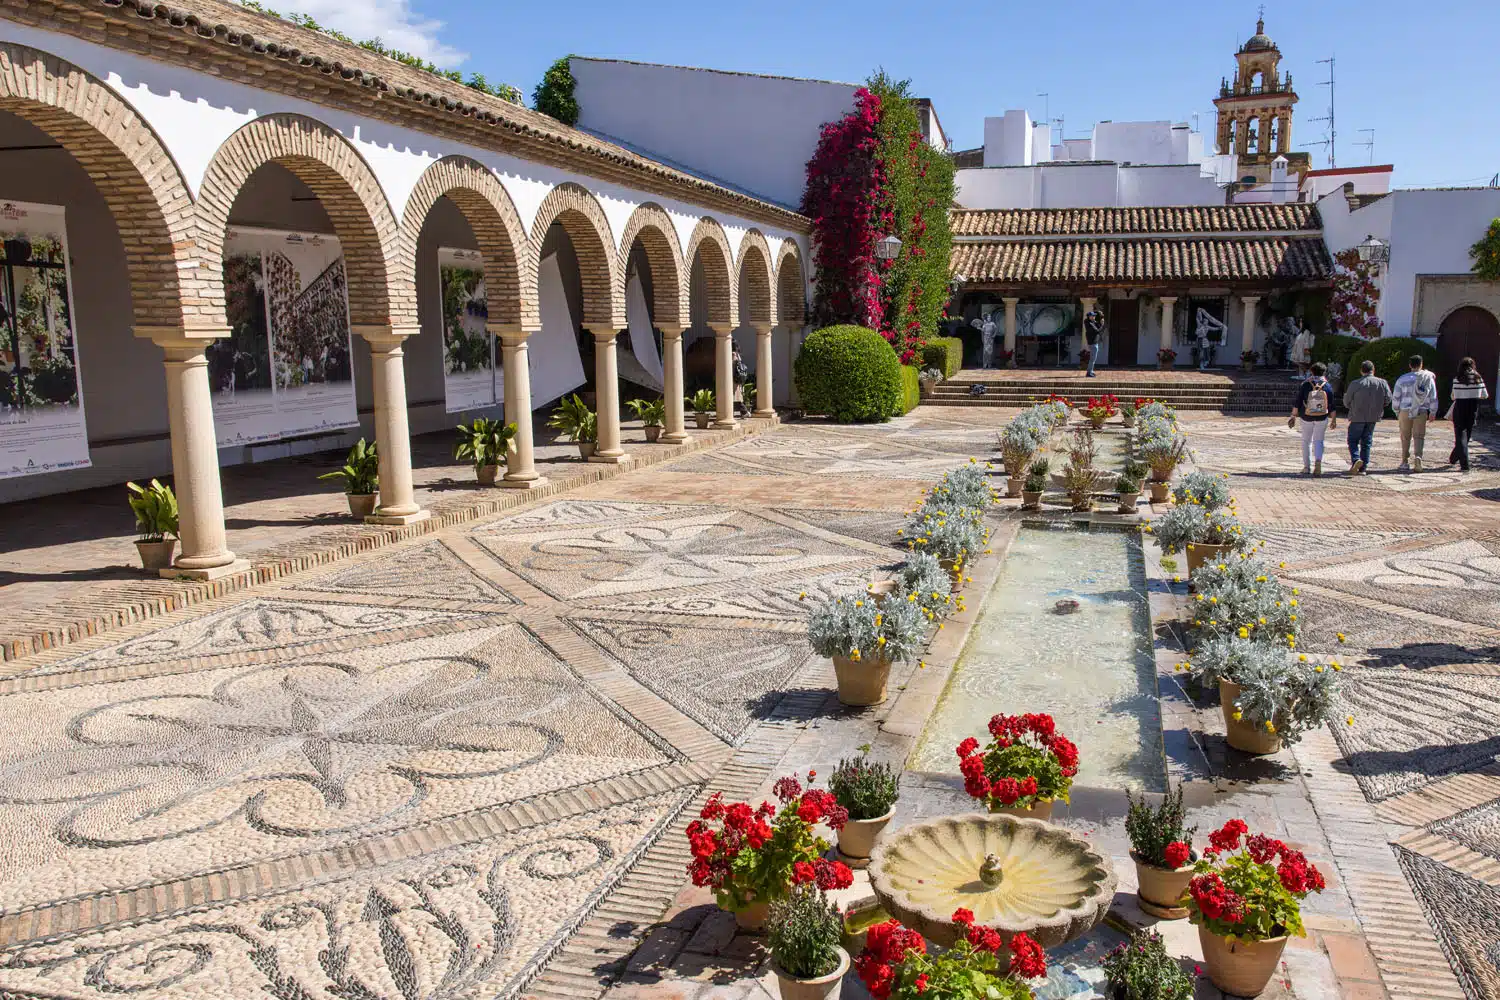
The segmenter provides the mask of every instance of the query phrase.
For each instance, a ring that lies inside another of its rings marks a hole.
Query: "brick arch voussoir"
[[[198,201],[196,233],[202,264],[214,276],[220,275],[229,214],[237,196],[256,169],[272,161],[288,169],[314,192],[334,226],[344,256],[351,324],[355,325],[411,327],[418,325],[413,276],[413,252],[372,169],[342,135],[317,120],[294,114],[274,114],[250,122],[231,135],[216,152],[205,174]]]
[[[776,274],[778,321],[791,326],[801,326],[806,312],[806,285],[800,249],[792,239],[783,240],[777,257]]]
[[[583,325],[596,332],[624,329],[626,323],[623,294],[623,280],[618,277],[616,245],[602,208],[591,192],[576,183],[566,182],[554,188],[539,206],[528,241],[523,277],[527,300],[535,304],[541,249],[553,222],[560,224],[568,235],[578,259],[583,293]],[[539,327],[539,315],[533,318]]]
[[[417,241],[428,216],[439,198],[446,196],[458,206],[474,234],[484,261],[485,288],[490,322],[520,325],[528,313],[535,314],[534,301],[528,309],[523,293],[522,266],[527,241],[520,215],[496,174],[482,164],[465,156],[448,156],[430,165],[414,187],[402,217],[403,238],[414,259]]]
[[[24,45],[0,41],[0,109],[15,114],[46,132],[82,166],[107,204],[123,243],[131,291],[133,320],[136,327],[221,328],[226,324],[221,301],[204,292],[203,281],[194,268],[193,200],[176,162],[150,126],[105,83],[64,59]]]
[[[766,238],[759,230],[749,229],[742,239],[737,277],[739,306],[748,323],[774,325],[777,321],[777,306],[775,302],[772,257]]]
[[[653,296],[653,319],[658,326],[672,325],[683,328],[689,324],[689,282],[675,228],[665,210],[653,203],[644,203],[634,211],[622,232],[617,273],[622,284],[626,280],[630,255],[636,242],[642,245],[651,269]]]
[[[690,279],[695,262],[701,254],[704,263],[705,293],[710,325],[732,329],[738,323],[738,295],[734,255],[731,251],[726,234],[718,222],[710,217],[703,217],[696,225],[684,254],[686,269]]]

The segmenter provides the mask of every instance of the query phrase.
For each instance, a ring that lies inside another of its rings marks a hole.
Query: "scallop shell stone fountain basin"
[[[939,946],[952,946],[962,935],[951,916],[959,907],[973,911],[975,923],[993,928],[1008,936],[1024,931],[1044,948],[1054,948],[1087,934],[1106,916],[1113,899],[1117,879],[1108,860],[1065,829],[1039,820],[1000,815],[970,814],[937,818],[887,832],[875,848],[868,870],[873,891],[888,914]]]

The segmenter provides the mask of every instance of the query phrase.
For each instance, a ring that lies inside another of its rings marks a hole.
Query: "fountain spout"
[[[994,854],[987,854],[979,870],[979,876],[982,883],[989,888],[999,887],[1003,879],[1003,872],[1000,859]]]

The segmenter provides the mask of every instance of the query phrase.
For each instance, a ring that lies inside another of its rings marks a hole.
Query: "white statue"
[[[1299,376],[1304,377],[1309,373],[1312,362],[1312,352],[1315,341],[1315,336],[1309,328],[1300,328],[1294,319],[1292,324],[1298,331],[1293,342],[1291,352],[1293,362],[1296,364]]]
[[[993,318],[993,312],[971,321],[971,326],[981,332],[982,342],[981,367],[987,369],[993,368],[994,341],[997,334],[997,326]]]
[[[1224,322],[1216,318],[1203,307],[1198,307],[1196,315],[1196,335],[1200,361],[1200,370],[1206,370],[1212,363],[1216,350],[1225,340],[1228,328]]]

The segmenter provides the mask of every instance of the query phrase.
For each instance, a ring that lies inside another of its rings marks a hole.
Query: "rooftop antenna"
[[[1327,146],[1328,154],[1328,164],[1330,168],[1336,167],[1336,133],[1334,92],[1335,82],[1335,58],[1331,55],[1328,59],[1316,60],[1320,64],[1328,64],[1329,79],[1317,85],[1329,87],[1329,103],[1328,116],[1311,119],[1312,122],[1327,122],[1327,139],[1323,142],[1306,143],[1307,146],[1322,145]]]
[[[1368,161],[1372,166],[1374,160],[1373,151],[1375,144],[1375,129],[1371,128],[1367,128],[1357,130],[1362,134],[1368,134],[1368,139],[1355,143],[1356,146],[1366,147],[1369,157]]]

